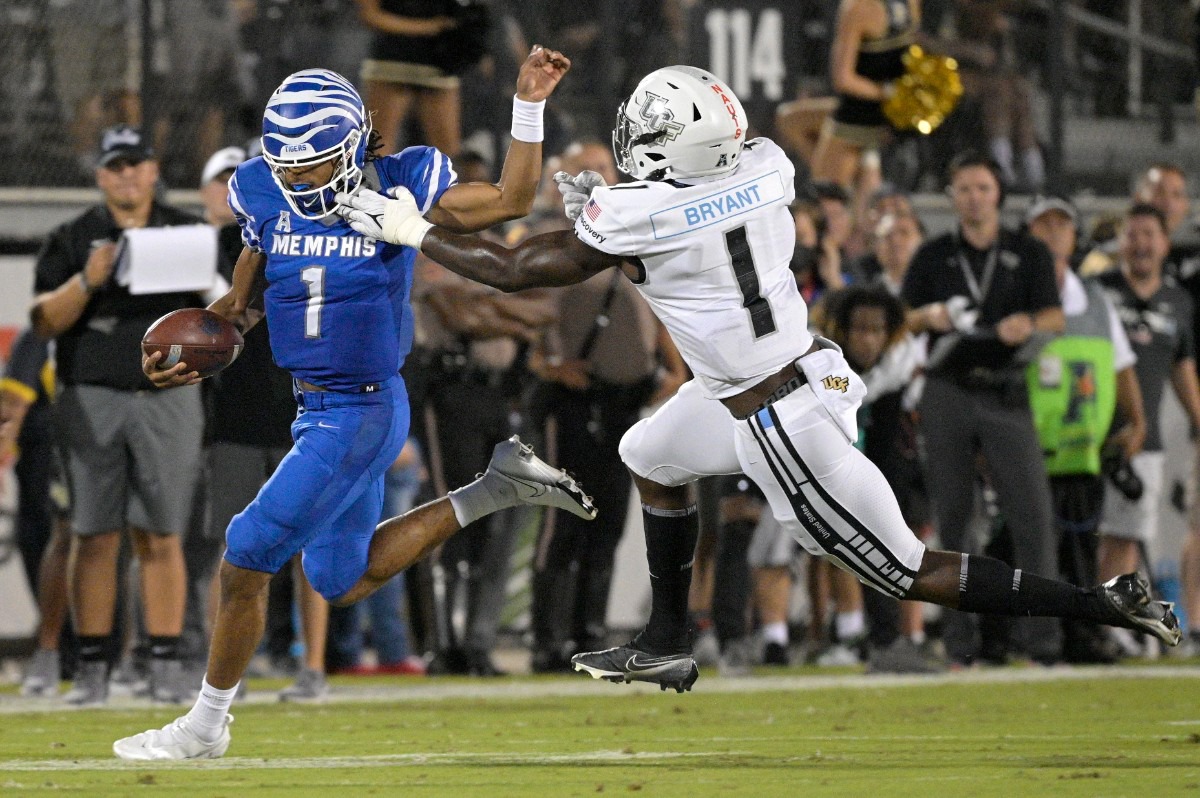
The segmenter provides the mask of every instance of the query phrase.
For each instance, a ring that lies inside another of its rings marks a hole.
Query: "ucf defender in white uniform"
[[[619,110],[612,141],[619,168],[638,182],[607,187],[592,173],[556,176],[575,229],[531,238],[513,250],[431,226],[405,193],[390,199],[368,191],[338,198],[351,225],[365,235],[418,248],[453,271],[505,290],[576,283],[608,268],[620,268],[641,289],[696,376],[651,417],[632,427],[620,444],[642,499],[653,597],[652,613],[645,629],[624,646],[574,656],[575,669],[614,681],[643,680],[686,691],[699,673],[690,653],[686,606],[698,520],[686,485],[701,476],[744,472],[762,488],[777,519],[813,554],[830,557],[871,587],[898,598],[930,601],[965,611],[1081,618],[1146,631],[1175,646],[1181,635],[1171,605],[1149,599],[1147,583],[1132,573],[1090,590],[1016,571],[994,559],[927,549],[910,531],[882,474],[850,443],[856,439],[855,411],[866,390],[834,345],[807,332],[807,310],[788,268],[794,245],[794,225],[786,206],[794,199],[792,165],[778,147],[766,138],[746,142],[746,119],[740,103],[726,85],[704,70],[679,66],[660,69],[645,77]]]

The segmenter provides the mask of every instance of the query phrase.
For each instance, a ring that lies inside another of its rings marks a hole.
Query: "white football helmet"
[[[747,118],[740,102],[726,84],[707,71],[689,66],[672,66],[657,70],[644,77],[633,92],[620,106],[613,135],[613,148],[618,168],[635,179],[660,180],[666,177],[697,177],[721,174],[736,168],[746,138]]]

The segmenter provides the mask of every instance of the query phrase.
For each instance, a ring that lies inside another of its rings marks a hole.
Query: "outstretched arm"
[[[557,231],[529,238],[513,250],[472,236],[458,235],[443,229],[431,228],[418,245],[421,251],[450,270],[468,278],[510,292],[535,287],[558,286],[578,283],[608,268],[621,266],[623,259],[594,249],[581,242],[571,231]]]
[[[495,184],[479,183],[458,184],[445,191],[428,214],[428,220],[455,232],[475,232],[505,221],[522,217],[530,213],[541,176],[542,154],[541,114],[544,102],[570,67],[570,60],[561,53],[535,45],[519,72],[514,110],[513,140],[505,160],[499,182]]]

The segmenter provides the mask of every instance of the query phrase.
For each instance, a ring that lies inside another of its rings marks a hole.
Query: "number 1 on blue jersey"
[[[305,338],[320,338],[321,313],[324,296],[324,280],[325,266],[311,266],[301,270],[301,280],[307,285],[309,298],[307,303],[305,315]]]

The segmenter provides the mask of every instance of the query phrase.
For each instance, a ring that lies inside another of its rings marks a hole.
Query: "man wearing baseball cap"
[[[180,677],[179,640],[184,612],[186,577],[180,537],[190,520],[196,473],[199,469],[204,416],[198,385],[183,390],[176,396],[152,390],[137,362],[141,334],[160,316],[183,307],[204,307],[203,297],[194,292],[135,294],[113,278],[118,241],[128,229],[197,224],[198,218],[158,201],[159,164],[141,132],[126,125],[106,129],[100,138],[95,179],[103,200],[52,232],[38,256],[31,321],[39,336],[55,339],[59,390],[54,409],[71,490],[71,531],[75,538],[70,568],[72,616],[78,636],[80,661],[73,688],[63,699],[75,705],[96,705],[107,701],[109,664],[118,656],[113,627],[117,579],[117,559],[122,533],[130,533],[141,563],[143,594],[155,600],[143,602],[144,625],[150,642],[149,692],[157,700],[176,703],[187,699]]]
[[[1091,585],[1097,580],[1097,543],[1105,496],[1102,449],[1106,446],[1128,461],[1140,452],[1147,431],[1141,393],[1134,367],[1137,360],[1114,306],[1098,282],[1081,280],[1070,267],[1076,252],[1078,215],[1073,205],[1062,197],[1036,198],[1023,219],[1031,235],[1044,243],[1053,255],[1055,277],[1066,321],[1065,334],[1051,341],[1027,370],[1027,382],[1035,423],[1046,459],[1059,542],[1060,573],[1075,585]],[[1115,653],[1098,624],[1063,620],[1063,656],[1068,662],[1089,663],[1113,662]],[[1109,434],[1116,406],[1124,423],[1110,439]]]
[[[155,158],[154,153],[139,130],[125,125],[119,125],[106,129],[102,134],[100,151],[97,167],[113,169],[112,165],[119,160],[134,166]]]
[[[230,146],[217,151],[210,156],[203,167],[199,190],[204,209],[204,220],[219,229],[234,223],[235,219],[228,203],[228,181],[236,167],[248,158],[247,153],[242,147]],[[238,247],[233,258],[236,262],[236,253],[240,251],[240,235],[238,235]]]

